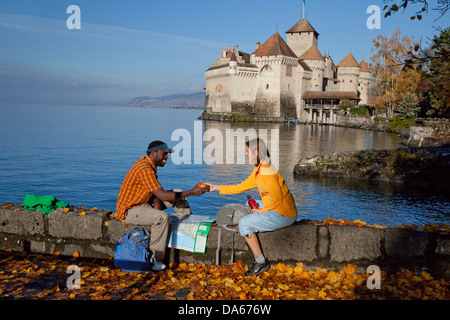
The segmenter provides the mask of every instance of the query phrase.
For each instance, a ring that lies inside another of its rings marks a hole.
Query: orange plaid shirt
[[[157,169],[155,165],[148,156],[144,156],[137,161],[129,171],[122,182],[116,206],[116,214],[119,219],[124,219],[129,209],[149,202],[152,196],[153,191],[161,188],[161,186],[157,179]]]

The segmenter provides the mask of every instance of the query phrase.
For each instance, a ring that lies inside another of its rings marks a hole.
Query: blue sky
[[[0,0],[0,103],[24,103],[79,104],[113,102],[140,96],[161,96],[176,93],[188,93],[202,91],[205,86],[204,73],[218,57],[221,47],[239,45],[241,51],[253,53],[257,41],[264,42],[277,31],[286,39],[286,31],[302,18],[302,0],[230,0],[224,1],[202,0],[167,0],[163,1],[143,0]],[[426,40],[438,32],[433,27],[448,27],[448,15],[436,20],[440,14],[430,11],[422,21],[411,21],[409,17],[414,13],[413,6],[404,14],[398,13],[387,19],[382,18],[381,29],[370,30],[365,26],[370,14],[365,13],[369,5],[377,5],[382,9],[384,5],[382,0],[307,0],[307,19],[319,33],[319,51],[329,53],[337,65],[351,51],[357,60],[370,60],[372,41],[380,33],[389,36],[399,27],[404,35]],[[67,7],[74,4],[79,6],[81,11],[81,30],[69,30],[65,24],[70,15],[66,11]]]

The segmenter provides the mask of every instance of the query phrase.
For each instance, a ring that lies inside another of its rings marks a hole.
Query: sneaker
[[[263,263],[258,263],[255,261],[254,260],[249,270],[244,273],[245,276],[249,276],[258,275],[262,272],[268,271],[270,268],[270,264],[267,257]]]
[[[154,261],[151,267],[152,272],[153,271],[161,271],[166,269],[166,267],[161,261],[155,260]]]

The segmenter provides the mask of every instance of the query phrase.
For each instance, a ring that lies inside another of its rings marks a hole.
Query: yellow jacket
[[[289,218],[297,216],[297,209],[292,195],[281,174],[268,161],[261,161],[259,165],[255,168],[250,176],[240,184],[228,186],[222,185],[220,187],[220,194],[226,195],[239,194],[247,191],[256,187],[261,195],[263,206],[260,210],[260,212],[264,212],[272,210],[284,216]]]

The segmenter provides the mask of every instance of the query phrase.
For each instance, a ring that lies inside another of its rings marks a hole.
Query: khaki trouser
[[[150,226],[150,241],[149,248],[152,253],[154,259],[161,261],[164,259],[165,251],[166,250],[170,219],[168,214],[163,210],[173,206],[176,213],[191,214],[191,211],[188,202],[184,199],[173,201],[164,201],[165,208],[162,210],[154,209],[150,204],[144,204],[128,210],[126,217],[122,221],[128,224],[131,224],[146,227]]]

